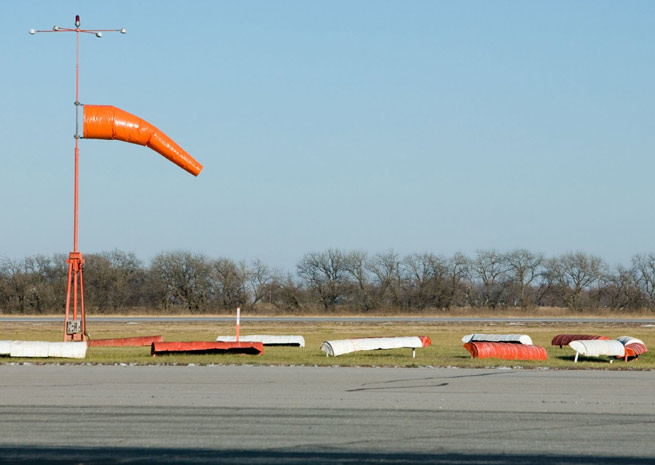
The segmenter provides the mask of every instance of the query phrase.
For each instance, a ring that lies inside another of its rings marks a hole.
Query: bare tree
[[[403,264],[410,287],[409,291],[410,305],[422,309],[429,307],[438,308],[444,308],[445,304],[448,300],[449,292],[448,288],[450,284],[448,262],[445,258],[427,253],[422,254],[415,254],[408,256],[403,260]]]
[[[211,262],[211,269],[210,273],[212,294],[219,308],[226,310],[235,309],[239,306],[244,306],[249,302],[246,286],[248,276],[248,272],[243,262],[237,264],[233,260],[226,258],[220,258]]]
[[[151,272],[155,278],[162,286],[163,291],[162,302],[165,308],[172,306],[181,306],[190,310],[198,310],[204,307],[207,301],[211,286],[209,279],[211,268],[209,261],[204,255],[178,251],[178,252],[163,253],[156,256],[153,260],[151,266]]]
[[[5,296],[6,307],[9,313],[15,312],[19,313],[23,313],[32,307],[29,302],[33,281],[32,277],[24,260],[12,260],[4,258],[0,264],[0,270],[3,276],[3,290],[2,292]]]
[[[512,285],[517,291],[520,307],[525,310],[534,302],[529,299],[529,291],[532,284],[541,275],[541,267],[544,261],[544,256],[539,253],[536,254],[524,249],[517,249],[506,254],[505,259],[507,265],[508,275]]]
[[[318,300],[325,310],[334,310],[338,304],[343,302],[347,289],[345,254],[341,251],[336,249],[329,249],[327,252],[321,253],[314,252],[305,254],[297,266],[297,270],[298,274],[308,288],[317,295]]]
[[[116,286],[114,291],[113,300],[113,305],[116,309],[121,308],[142,306],[144,303],[142,292],[143,287],[146,280],[146,271],[143,262],[132,252],[124,252],[117,250],[106,253],[106,254],[117,274]]]
[[[448,257],[427,253],[411,254],[401,259],[394,251],[369,255],[362,251],[344,252],[336,248],[305,254],[293,275],[272,269],[258,259],[248,264],[226,258],[210,259],[203,255],[186,252],[160,253],[146,269],[133,253],[114,251],[86,255],[85,273],[86,305],[96,311],[109,312],[138,307],[206,311],[213,309],[232,309],[237,306],[266,309],[276,308],[283,312],[345,309],[363,311],[375,309],[442,309],[470,305],[496,307],[508,304],[519,305],[525,309],[532,305],[566,306],[577,310],[601,306],[622,310],[648,308],[655,311],[655,253],[635,255],[629,268],[619,266],[610,269],[601,258],[578,252],[549,259],[524,249],[501,253],[494,250],[480,250],[472,259],[460,253]],[[67,271],[66,256],[59,254],[51,256],[37,255],[18,260],[0,258],[0,313],[41,313],[64,310]]]
[[[597,290],[598,295],[597,300],[603,305],[618,310],[639,309],[647,306],[647,298],[640,288],[633,270],[624,268],[623,266],[616,266],[616,272],[607,274],[602,277]]]
[[[90,253],[85,256],[84,274],[85,288],[85,303],[88,310],[94,309],[100,313],[104,312],[107,308],[115,308],[113,305],[113,292],[116,285],[117,274],[108,258],[102,254],[96,254]]]
[[[650,253],[646,255],[637,255],[632,258],[632,271],[635,277],[637,285],[645,295],[647,301],[646,304],[650,310],[655,310],[655,253]]]
[[[398,254],[391,250],[386,252],[377,254],[366,262],[366,268],[372,275],[372,281],[374,288],[375,296],[375,300],[382,305],[389,307],[400,307],[402,304],[400,296],[401,270],[401,261]]]
[[[479,298],[475,300],[482,307],[488,307],[495,308],[502,303],[502,296],[508,285],[508,268],[504,256],[495,250],[479,250],[470,265],[470,269],[473,279],[479,280],[480,285]]]
[[[43,255],[38,255],[18,260],[11,260],[6,258],[0,259],[0,309],[8,313],[45,313],[50,311],[62,309],[65,303],[66,283],[66,274],[67,270],[65,260],[62,256],[56,255],[50,257]]]
[[[246,271],[246,286],[250,301],[250,306],[254,306],[264,300],[270,284],[273,282],[273,273],[271,269],[259,259],[255,259],[251,264]]]
[[[145,274],[142,262],[132,253],[127,253],[117,250],[109,252],[104,252],[97,254],[86,254],[85,273],[86,303],[88,307],[95,307],[99,312],[123,309],[129,306],[136,307],[143,303],[139,295],[145,279]]]
[[[265,284],[262,291],[262,301],[268,303],[281,310],[288,311],[297,312],[303,308],[302,301],[302,295],[303,291],[290,274],[284,275],[281,271],[276,271],[272,273],[270,281]]]
[[[351,279],[353,284],[352,289],[353,298],[355,307],[360,310],[367,311],[371,310],[376,305],[372,293],[368,268],[368,256],[366,252],[360,251],[353,251],[346,254],[344,258],[344,268],[347,276]]]
[[[456,253],[453,257],[449,259],[447,265],[450,278],[450,283],[446,298],[444,302],[443,308],[450,308],[458,305],[463,306],[470,302],[471,287],[468,279],[470,275],[470,260],[463,253]]]
[[[561,291],[564,302],[569,308],[577,310],[583,310],[585,293],[589,291],[591,287],[597,284],[606,272],[607,266],[601,258],[594,256],[588,255],[582,252],[564,254],[560,257],[547,260],[545,264],[545,277],[553,283]]]

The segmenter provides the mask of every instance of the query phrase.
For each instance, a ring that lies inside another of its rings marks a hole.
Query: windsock
[[[90,139],[120,140],[149,147],[196,177],[204,167],[164,133],[148,122],[114,106],[106,105],[84,105],[83,138]]]

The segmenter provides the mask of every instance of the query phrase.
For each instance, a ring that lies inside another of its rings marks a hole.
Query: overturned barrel
[[[569,343],[569,347],[576,351],[574,362],[577,362],[579,355],[590,357],[598,357],[602,355],[623,358],[625,355],[625,347],[620,341],[614,340],[577,340]]]
[[[429,347],[431,344],[431,339],[427,336],[413,336],[409,337],[381,337],[359,338],[325,341],[320,348],[328,356],[336,356],[359,351],[382,350],[388,349],[407,348],[412,348],[414,351],[416,348]]]
[[[558,334],[552,339],[551,344],[557,346],[561,348],[566,345],[573,341],[582,340],[609,340],[609,338],[605,336],[592,335],[586,334]]]
[[[625,345],[625,351],[624,358],[626,362],[631,358],[636,358],[644,353],[648,351],[644,344],[636,343],[632,343],[634,344],[629,344]]]
[[[469,342],[464,344],[464,348],[468,350],[472,358],[494,358],[506,360],[547,360],[547,351],[542,347],[538,346],[504,342]]]
[[[630,359],[639,358],[637,357],[648,351],[646,346],[644,342],[640,339],[629,336],[622,336],[616,339],[624,345],[625,352],[624,355],[624,359],[626,362]]]
[[[465,343],[472,342],[501,342],[514,343],[528,345],[533,345],[532,338],[528,335],[520,334],[480,334],[476,333],[463,336],[461,341]]]

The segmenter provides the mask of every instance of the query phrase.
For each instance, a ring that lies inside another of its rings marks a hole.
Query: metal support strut
[[[83,281],[83,274],[84,260],[81,252],[71,252],[67,261],[68,265],[68,271],[67,292],[65,313],[64,332],[64,341],[85,341],[87,337],[86,331],[85,316]],[[72,316],[70,312],[71,303],[71,286],[72,288]]]

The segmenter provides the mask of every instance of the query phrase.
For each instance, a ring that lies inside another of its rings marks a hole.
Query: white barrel
[[[14,357],[39,358],[51,357],[62,358],[85,358],[86,354],[87,346],[86,342],[54,342],[32,341],[12,341],[10,345],[10,349],[9,356]]]
[[[48,348],[49,344],[48,342],[34,341],[12,341],[10,348],[10,357],[24,357],[37,358],[48,357]]]
[[[529,335],[517,334],[470,334],[463,337],[462,340],[463,343],[474,342],[503,342],[520,343],[526,345],[533,345],[532,339]]]
[[[387,349],[402,348],[418,348],[423,347],[423,341],[418,337],[388,337],[384,338],[364,338],[341,340],[325,341],[321,346],[321,350],[329,356],[337,356],[348,353],[360,351]]]
[[[266,346],[292,346],[305,347],[305,341],[303,336],[297,335],[251,335],[247,336],[239,336],[239,342],[261,342]],[[216,340],[219,342],[236,342],[236,336],[218,336]]]
[[[579,340],[569,343],[570,347],[581,355],[597,357],[601,355],[623,357],[625,353],[625,348],[623,344],[616,340]]]
[[[87,349],[87,342],[50,342],[48,349],[48,357],[65,358],[72,358],[81,359],[85,358]]]
[[[637,338],[636,338],[629,336],[622,336],[616,339],[620,342],[625,346],[631,344],[637,343],[640,344],[645,345],[643,341]]]
[[[0,355],[9,355],[10,353],[10,348],[12,341],[4,340],[0,340]]]

